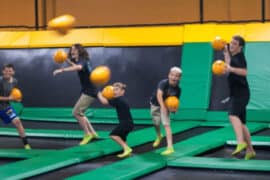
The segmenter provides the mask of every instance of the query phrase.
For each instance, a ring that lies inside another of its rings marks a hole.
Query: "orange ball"
[[[73,26],[76,20],[72,15],[66,14],[65,15],[59,16],[55,18],[54,18],[48,22],[48,25],[49,29],[57,30],[58,32],[62,34],[66,34]]]
[[[22,98],[22,92],[17,88],[13,88],[11,91],[10,97],[11,95],[14,99],[18,100],[21,100]]]
[[[106,98],[107,99],[112,99],[114,96],[113,86],[109,85],[105,87],[102,92],[102,96]]]
[[[213,74],[218,75],[222,75],[224,74],[226,69],[226,65],[224,61],[220,60],[216,60],[212,65],[212,70]]]
[[[227,44],[226,41],[219,37],[216,37],[214,41],[212,42],[212,46],[215,50],[219,51],[224,49],[225,45]]]
[[[60,64],[66,61],[67,59],[67,53],[63,50],[59,49],[61,50],[57,50],[54,55],[53,58],[55,62]]]
[[[178,109],[180,102],[179,104],[179,99],[177,97],[173,96],[170,96],[165,99],[165,104],[167,108],[171,111],[176,111]]]
[[[99,66],[95,68],[90,75],[89,80],[90,78],[90,81],[96,85],[103,85],[107,83],[110,79],[111,75],[111,73],[110,69],[106,66]]]

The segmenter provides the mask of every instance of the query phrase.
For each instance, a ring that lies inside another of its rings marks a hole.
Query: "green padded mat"
[[[165,160],[158,154],[154,152],[150,152],[142,155],[131,157],[133,158],[128,158],[124,160],[116,162],[111,165],[109,165],[90,171],[90,173],[83,173],[79,175],[68,178],[66,179],[73,180],[96,179],[103,180],[118,179],[116,180],[127,179],[133,179],[147,173],[166,167],[166,160]]]
[[[50,152],[49,154],[45,154],[41,156],[34,157],[26,160],[23,160],[6,165],[0,166],[0,174],[2,179],[20,179],[30,177],[36,175],[67,166],[78,163],[88,160],[117,152],[122,149],[114,142],[110,139],[105,139],[107,140],[96,141],[86,145],[82,146],[77,146],[63,150],[59,151]],[[152,142],[155,138],[154,128],[147,128],[139,130],[132,132],[129,136],[129,140],[128,142],[131,147],[137,146],[148,142]],[[172,129],[174,133],[181,132],[199,125],[195,122],[187,123],[176,122],[172,124],[173,128]],[[142,137],[144,138],[137,138]]]
[[[184,157],[171,161],[169,161],[168,164],[170,166],[177,167],[204,168],[223,169],[238,170],[259,171],[270,171],[270,161],[268,160],[251,160],[245,161],[247,160],[231,159],[220,158],[200,157]]]
[[[26,129],[25,131],[27,136],[32,137],[40,137],[53,138],[57,138],[74,139],[81,139],[84,135],[84,134],[82,130],[58,130],[40,129]],[[14,128],[0,128],[0,135],[13,136],[18,136],[18,133],[16,129]],[[109,132],[105,131],[99,131],[97,132],[100,138],[108,138],[109,134]]]
[[[57,150],[45,150],[37,149],[39,150],[35,149],[30,150],[20,149],[0,149],[0,157],[3,158],[22,158],[22,159],[35,157],[36,156],[44,155],[46,154],[55,152]],[[0,177],[1,179],[1,174]]]
[[[183,76],[180,83],[181,87],[182,87],[181,102],[180,108],[184,109],[205,110],[208,108],[210,95],[211,75],[210,70],[211,72],[211,67],[213,54],[213,50],[210,43],[186,43],[183,47],[182,59],[182,63],[181,67],[183,71]]]
[[[252,145],[257,146],[270,146],[270,136],[253,136],[251,137]],[[227,143],[229,145],[235,145],[238,143],[234,140],[228,140]]]
[[[186,156],[191,156],[196,155],[217,147],[225,145],[227,139],[234,137],[232,127],[225,127],[225,128],[214,130],[207,133],[202,134],[174,144],[175,153],[165,158],[159,155],[160,152],[164,150],[164,148],[161,148],[153,152],[150,152],[123,160],[97,169],[74,176],[67,179],[95,179],[101,174],[105,174],[109,171],[118,169],[116,175],[112,174],[99,178],[106,179],[133,179],[145,175],[162,168],[167,166],[163,164],[163,159],[165,159],[169,162]],[[259,124],[253,123],[249,125],[250,131],[252,132],[259,131],[267,126],[264,124]],[[151,159],[152,156],[159,159],[155,164],[149,164],[149,162],[143,159]],[[142,167],[143,171],[137,172],[138,167]],[[128,166],[129,171],[126,170]],[[132,167],[130,165],[132,161]],[[126,167],[124,168],[118,168],[120,167]]]

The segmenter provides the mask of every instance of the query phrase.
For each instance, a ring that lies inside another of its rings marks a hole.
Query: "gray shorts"
[[[161,121],[163,125],[170,125],[170,119],[169,115],[167,116],[162,113],[161,114],[160,108],[161,107],[157,106],[151,104],[151,113],[153,124],[158,125],[160,125]]]
[[[82,93],[80,97],[75,105],[73,109],[73,115],[85,116],[84,112],[85,112],[88,108],[95,100],[95,98]]]

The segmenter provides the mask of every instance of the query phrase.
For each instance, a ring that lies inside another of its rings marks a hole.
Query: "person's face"
[[[174,71],[170,71],[168,76],[169,82],[170,85],[174,86],[178,85],[179,81],[181,78],[181,74],[178,72]]]
[[[116,86],[113,87],[114,95],[116,97],[123,96],[125,92],[125,90],[120,88]]]
[[[232,54],[236,54],[240,52],[241,52],[242,46],[239,45],[239,41],[235,40],[236,39],[232,39],[230,43],[229,49]]]
[[[72,59],[76,59],[76,61],[79,57],[79,53],[78,48],[77,50],[75,46],[72,46],[71,49],[71,55]]]
[[[8,79],[10,79],[15,73],[13,68],[9,68],[7,67],[2,70],[3,78]]]

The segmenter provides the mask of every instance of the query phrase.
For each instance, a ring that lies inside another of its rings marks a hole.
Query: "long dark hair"
[[[89,60],[89,55],[85,48],[80,44],[78,43],[74,44],[71,46],[76,48],[74,49],[77,49],[79,54],[79,58],[82,58],[86,60]],[[73,61],[74,61],[74,60],[71,55],[71,49],[70,47],[68,54],[68,58]]]

